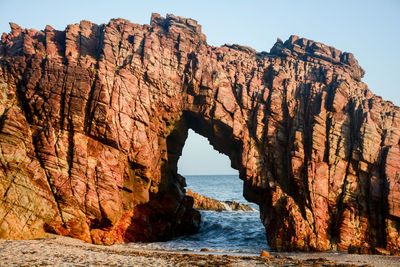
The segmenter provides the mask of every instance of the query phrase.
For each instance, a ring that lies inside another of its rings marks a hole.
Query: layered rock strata
[[[244,183],[244,197],[259,205],[269,244],[275,250],[315,250],[342,249],[362,247],[369,251],[376,247],[399,253],[400,242],[400,108],[372,94],[361,80],[364,72],[352,55],[313,41],[292,36],[285,42],[278,40],[269,53],[259,53],[250,48],[237,45],[210,46],[196,21],[169,15],[165,18],[153,13],[150,25],[138,25],[122,19],[111,20],[108,24],[97,25],[88,21],[70,25],[62,32],[48,26],[42,31],[21,28],[11,22],[11,33],[2,35],[0,51],[0,238],[38,238],[46,231],[70,236],[98,244],[111,244],[116,242],[165,240],[177,235],[192,233],[198,229],[200,216],[192,207],[193,199],[185,194],[185,181],[177,172],[177,164],[189,128],[208,138],[216,150],[229,156]]]

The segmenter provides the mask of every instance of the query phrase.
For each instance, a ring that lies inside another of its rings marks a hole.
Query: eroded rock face
[[[189,128],[208,138],[215,149],[229,156],[244,182],[244,194],[247,199],[260,205],[261,216],[270,246],[278,250],[315,250],[382,247],[394,253],[399,252],[400,210],[400,108],[372,94],[361,79],[364,72],[352,55],[313,41],[292,36],[284,43],[279,40],[269,52],[258,53],[250,48],[237,45],[209,46],[196,21],[169,15],[165,19],[154,13],[150,25],[138,25],[122,19],[112,20],[107,24],[97,25],[87,21],[68,26],[64,31],[57,31],[49,26],[43,31],[21,29],[18,25],[11,24],[11,33],[2,35],[0,50],[0,201],[0,236],[4,238],[33,238],[49,231],[99,244],[111,244],[116,242],[165,240],[177,235],[195,232],[199,226],[200,215],[192,208],[193,199],[185,194],[185,181],[177,172],[177,163]]]

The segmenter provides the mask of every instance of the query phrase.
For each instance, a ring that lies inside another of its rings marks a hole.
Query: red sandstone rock
[[[186,194],[186,195],[192,197],[194,202],[193,206],[195,209],[202,210],[209,210],[218,211],[229,210],[250,211],[257,211],[251,207],[251,206],[233,201],[221,201],[201,195],[201,194],[194,192],[190,189],[189,188]]]
[[[260,257],[266,258],[270,258],[271,257],[269,252],[264,250],[263,250],[260,255]]]
[[[250,48],[237,45],[209,46],[196,21],[169,15],[165,18],[154,14],[150,25],[138,25],[122,19],[111,20],[108,24],[97,25],[87,21],[68,26],[65,31],[57,31],[49,26],[43,31],[27,30],[11,23],[11,33],[1,35],[0,55],[0,237],[5,238],[35,238],[49,231],[99,244],[110,244],[115,242],[164,240],[181,234],[194,233],[199,227],[200,215],[193,208],[193,199],[185,195],[185,181],[177,172],[176,166],[189,128],[208,138],[216,150],[229,156],[244,183],[244,194],[247,199],[260,205],[261,216],[270,246],[278,250],[306,250],[347,249],[351,247],[383,248],[393,253],[399,253],[400,211],[400,109],[370,92],[361,79],[364,72],[352,55],[313,41],[293,36],[284,43],[278,40],[269,53],[259,53]]]
[[[192,197],[194,202],[193,207],[199,210],[210,210],[219,211],[226,210],[226,207],[219,201],[218,200],[203,196],[189,189],[186,194],[191,197]]]

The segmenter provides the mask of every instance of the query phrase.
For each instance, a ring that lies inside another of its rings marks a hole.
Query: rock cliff
[[[100,26],[85,20],[67,27],[63,32],[48,26],[42,31],[23,29],[11,22],[11,33],[2,35],[0,51],[0,238],[38,238],[46,231],[70,236],[98,244],[111,244],[116,242],[165,240],[174,236],[197,232],[201,215],[192,208],[193,199],[185,194],[185,181],[177,172],[177,164],[189,128],[208,138],[214,148],[230,157],[233,168],[238,169],[244,184],[244,197],[259,205],[269,244],[275,250],[316,250],[361,248],[368,252],[378,248],[398,253],[400,245],[400,108],[372,94],[361,80],[364,72],[352,55],[323,44],[292,35],[286,42],[278,40],[269,53],[259,53],[248,47],[237,45],[209,46],[196,21],[171,15],[165,18],[153,13],[150,25],[138,25],[122,19],[115,19]]]

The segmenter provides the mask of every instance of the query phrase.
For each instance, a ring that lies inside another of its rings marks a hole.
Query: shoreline
[[[298,252],[270,252],[270,257],[267,258],[252,254],[222,252],[172,251],[130,248],[128,244],[118,244],[109,246],[93,245],[73,238],[54,235],[49,235],[44,238],[31,240],[0,240],[0,266],[90,266],[196,266],[295,266],[299,265],[308,266],[383,266],[387,267],[398,266],[400,261],[400,256],[362,255],[337,252],[314,252],[310,253]]]

